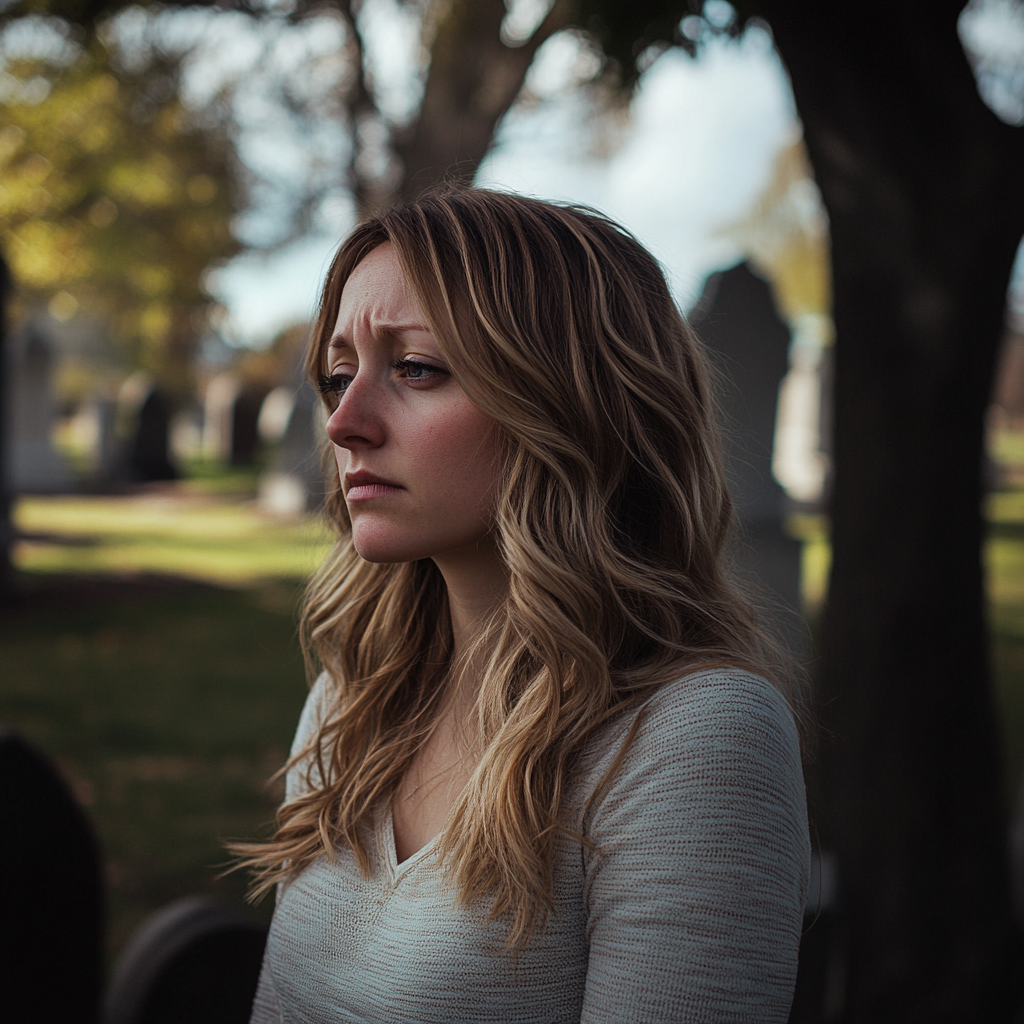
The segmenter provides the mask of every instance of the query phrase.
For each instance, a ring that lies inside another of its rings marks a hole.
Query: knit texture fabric
[[[506,951],[507,920],[488,921],[488,904],[461,905],[435,863],[433,842],[399,865],[389,811],[372,828],[373,877],[364,878],[347,848],[315,862],[280,889],[252,1017],[253,1024],[317,1024],[403,1022],[422,1024],[511,1024],[637,1022],[644,1024],[769,1024],[787,1021],[795,980],[810,857],[805,797],[798,741],[791,713],[778,691],[760,677],[733,668],[701,671],[662,688],[640,709],[614,719],[591,741],[571,780],[565,823],[594,842],[594,849],[563,836],[554,863],[554,912],[524,950]],[[293,752],[318,729],[328,682],[321,676],[303,710]],[[588,801],[613,761],[638,713],[642,720],[623,761],[596,800]],[[293,799],[307,788],[301,766],[289,772],[286,799]]]

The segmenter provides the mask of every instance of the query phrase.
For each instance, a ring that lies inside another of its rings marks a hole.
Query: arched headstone
[[[761,596],[761,613],[766,624],[799,659],[806,655],[805,629],[801,613],[800,576],[801,543],[787,535],[783,527],[786,504],[786,494],[771,472],[779,387],[788,370],[790,331],[779,315],[768,283],[745,262],[709,277],[702,296],[689,319],[707,351],[718,376],[716,389],[724,416],[723,429],[727,473],[741,531],[734,553],[737,571]]]
[[[322,434],[322,409],[309,385],[300,377],[293,386],[274,389],[265,397],[260,413],[259,428],[264,441],[274,447],[268,470],[259,481],[259,504],[264,510],[276,515],[297,515],[314,507],[322,500],[324,487],[320,458]]]
[[[231,411],[231,441],[229,459],[231,464],[237,466],[247,466],[252,464],[259,446],[260,439],[257,425],[262,404],[266,394],[265,390],[254,386],[246,386],[239,392]]]
[[[92,446],[92,476],[100,482],[112,481],[123,475],[122,456],[116,430],[117,426],[118,406],[116,401],[107,397],[98,397],[88,404],[86,414],[91,422]]]
[[[222,372],[213,377],[206,386],[203,401],[203,452],[206,457],[216,462],[225,463],[229,462],[231,457],[232,413],[234,405],[242,389],[242,383],[236,375],[230,372]]]
[[[107,997],[104,1024],[247,1024],[257,986],[266,938],[266,928],[227,906],[203,897],[188,897],[172,903],[147,919],[125,948],[115,968]]]
[[[827,852],[815,852],[812,856],[808,901],[805,910],[799,957],[798,974],[788,1024],[830,1024],[840,1019],[844,1005],[847,962],[844,923],[841,915],[838,868],[834,855]]]
[[[99,854],[90,825],[64,783],[46,759],[16,733],[0,731],[0,890],[0,1019],[21,1024],[94,1024],[98,1019],[103,951],[102,894]]]
[[[174,480],[179,475],[170,458],[169,432],[172,409],[169,398],[154,385],[148,374],[140,372],[131,376],[122,387],[119,395],[117,417],[118,433],[122,440],[125,475],[129,480],[143,482]]]
[[[253,462],[260,439],[257,427],[261,406],[266,394],[265,389],[245,383],[232,372],[228,371],[214,376],[207,386],[204,399],[203,449],[206,457],[222,463],[239,466],[249,465]]]

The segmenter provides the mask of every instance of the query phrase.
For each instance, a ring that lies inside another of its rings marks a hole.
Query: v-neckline
[[[393,813],[391,805],[389,804],[380,829],[382,844],[385,853],[387,865],[391,874],[396,880],[403,875],[412,867],[425,857],[436,843],[440,833],[436,834],[415,852],[401,862],[397,860],[397,849],[395,839]]]

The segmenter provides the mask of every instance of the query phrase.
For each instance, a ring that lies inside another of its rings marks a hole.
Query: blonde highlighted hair
[[[488,655],[477,702],[480,760],[452,810],[436,849],[464,901],[488,899],[494,915],[508,915],[511,944],[525,943],[551,907],[552,863],[569,773],[587,738],[613,715],[696,667],[731,664],[761,672],[786,691],[778,659],[728,575],[722,554],[732,519],[706,369],[698,346],[673,301],[658,263],[628,232],[594,211],[481,190],[437,193],[362,223],[341,246],[327,277],[307,362],[314,383],[326,372],[325,355],[346,280],[360,261],[382,243],[391,242],[453,376],[472,401],[494,419],[504,462],[493,532],[509,575],[508,599],[481,642]],[[330,677],[331,703],[319,733],[292,763],[307,763],[314,789],[281,808],[273,840],[234,847],[254,871],[257,895],[343,845],[370,871],[367,823],[386,805],[443,708],[453,646],[444,582],[432,561],[373,565],[356,554],[334,458],[325,512],[339,539],[307,590],[302,626],[306,650]]]

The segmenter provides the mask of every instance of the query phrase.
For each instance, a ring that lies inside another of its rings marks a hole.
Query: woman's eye
[[[432,374],[448,376],[448,371],[433,365],[409,359],[399,359],[392,364],[393,368],[404,373],[406,379],[418,380],[427,378]]]
[[[318,387],[321,393],[328,395],[340,395],[346,391],[351,382],[352,377],[346,374],[334,374],[332,375],[321,375],[318,382]]]

